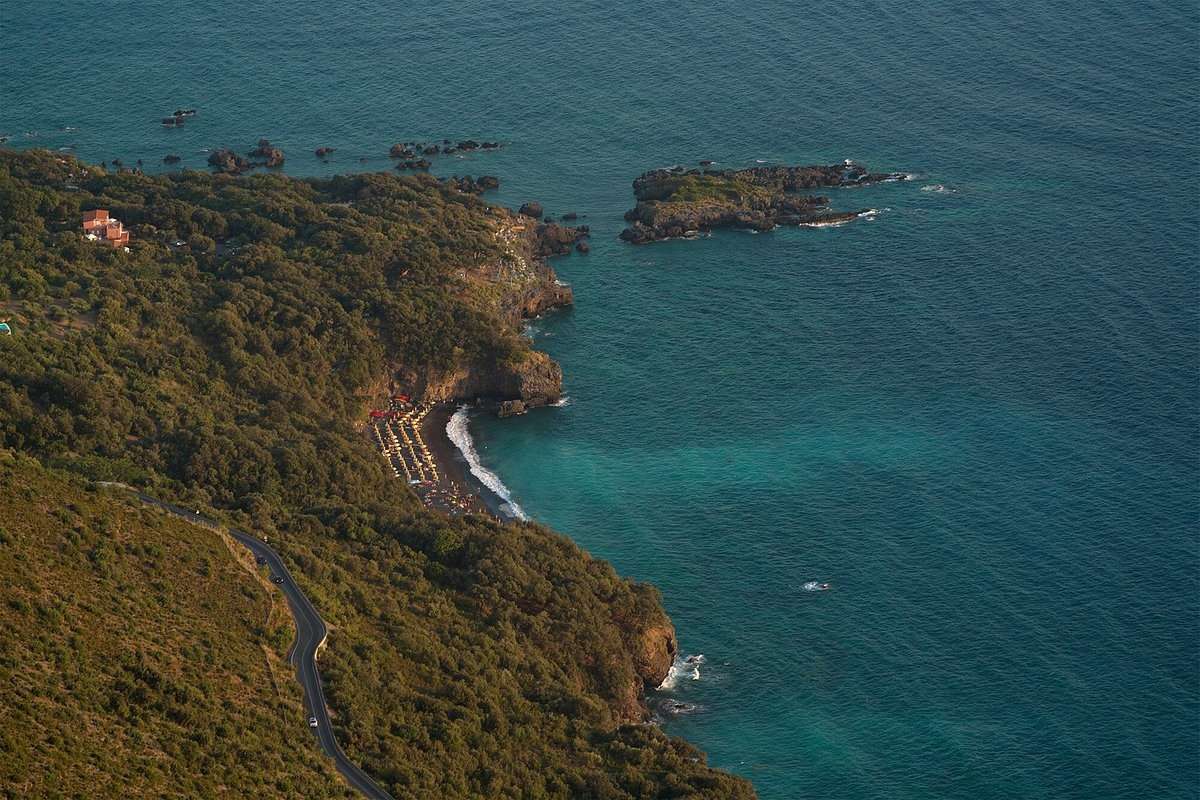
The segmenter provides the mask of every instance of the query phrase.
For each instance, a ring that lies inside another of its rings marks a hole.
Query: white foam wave
[[[941,184],[932,184],[921,187],[920,191],[924,192],[943,193],[957,193],[957,189]]]
[[[512,498],[511,492],[495,473],[483,466],[476,450],[468,429],[468,405],[462,405],[449,420],[446,427],[446,434],[459,450],[467,462],[471,474],[503,501],[503,507],[513,516],[522,520],[529,519],[521,508]]]
[[[850,221],[842,218],[842,220],[807,222],[802,222],[797,227],[818,228],[840,227],[846,224]]]
[[[565,395],[555,402],[551,404],[554,407],[563,407],[568,406],[571,401],[570,397]]]
[[[700,666],[706,662],[703,654],[683,656],[677,655],[670,668],[667,675],[657,689],[659,691],[670,691],[676,688],[680,680],[686,677],[692,680],[701,680]]]

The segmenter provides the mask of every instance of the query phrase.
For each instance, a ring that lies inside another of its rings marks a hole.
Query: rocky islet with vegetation
[[[781,225],[816,227],[843,224],[870,210],[840,211],[830,210],[828,197],[809,193],[814,189],[856,187],[887,181],[904,180],[907,176],[900,173],[874,173],[851,160],[840,164],[803,166],[764,166],[729,170],[671,168],[652,170],[642,174],[632,183],[637,205],[625,214],[625,220],[631,224],[620,234],[622,240],[635,244],[693,236],[721,228],[767,231]]]

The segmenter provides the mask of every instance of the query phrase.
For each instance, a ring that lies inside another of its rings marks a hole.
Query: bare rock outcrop
[[[440,374],[416,374],[402,369],[396,370],[397,383],[427,401],[436,402],[450,400],[469,401],[480,400],[498,403],[519,400],[526,409],[550,404],[558,401],[562,394],[562,368],[546,354],[535,350],[524,351],[518,361],[474,364]]]
[[[207,162],[215,171],[230,174],[239,174],[248,170],[253,166],[249,160],[228,148],[221,148],[210,153]]]
[[[254,149],[250,151],[249,156],[262,159],[261,166],[265,166],[271,168],[281,167],[285,161],[285,157],[284,153],[281,149],[274,147],[268,139],[261,138]]]

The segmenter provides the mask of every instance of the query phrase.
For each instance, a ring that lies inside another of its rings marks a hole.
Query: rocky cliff
[[[566,254],[589,234],[587,229],[542,222],[497,208],[493,234],[497,247],[495,256],[463,274],[463,291],[477,303],[486,305],[490,313],[514,335],[519,332],[522,321],[573,303],[573,291],[559,279],[545,259],[549,256]],[[406,370],[401,364],[392,366],[392,379],[411,394],[433,402],[449,400],[494,403],[503,416],[523,413],[528,409],[557,402],[562,396],[562,369],[549,356],[526,346],[507,360],[468,362],[442,372]]]
[[[562,371],[560,366],[546,354],[535,350],[529,350],[517,361],[468,364],[443,373],[419,373],[408,371],[398,365],[393,369],[398,385],[414,395],[430,402],[454,400],[471,402],[480,401],[499,403],[503,401],[520,401],[524,406],[521,410],[553,403],[561,399]]]
[[[814,188],[859,186],[887,181],[905,180],[906,176],[899,173],[875,173],[856,163],[848,161],[837,165],[785,166],[760,167],[738,170],[686,170],[682,167],[654,170],[639,176],[632,184],[638,204],[624,215],[631,225],[620,234],[623,240],[636,244],[695,235],[718,228],[738,228],[765,231],[780,225],[815,226],[835,225],[850,221],[868,210],[834,211],[828,207],[829,198],[804,193]]]
[[[668,675],[678,651],[675,631],[669,620],[662,623],[646,628],[638,638],[634,652],[635,665],[642,680],[644,690],[651,690],[661,685]]]
[[[659,614],[661,621],[641,628],[627,636],[625,645],[631,658],[634,671],[629,680],[616,687],[615,695],[611,700],[612,707],[619,721],[638,723],[647,721],[651,716],[646,701],[646,693],[657,688],[667,677],[678,650],[673,626],[664,614]]]

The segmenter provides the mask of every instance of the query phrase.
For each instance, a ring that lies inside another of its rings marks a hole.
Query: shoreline
[[[449,436],[447,427],[451,419],[463,404],[446,400],[434,406],[422,421],[421,433],[442,476],[441,484],[458,489],[460,493],[475,498],[478,508],[470,508],[468,513],[485,513],[502,522],[515,521],[519,518],[505,510],[507,502],[472,474],[466,458]]]

